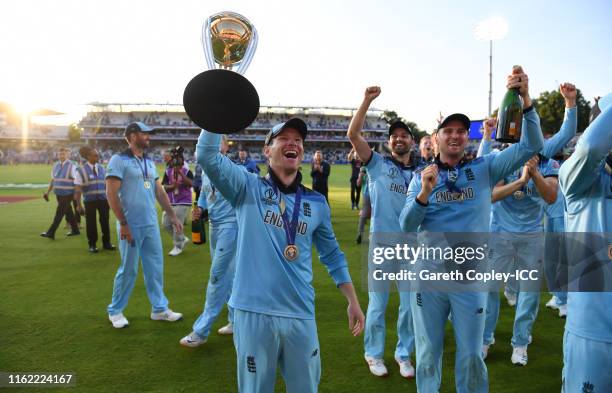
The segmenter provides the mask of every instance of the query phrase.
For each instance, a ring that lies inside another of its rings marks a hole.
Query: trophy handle
[[[240,63],[236,71],[237,72],[243,75],[246,71],[249,66],[254,55],[256,51],[258,42],[258,34],[255,26],[252,26],[252,38],[249,43],[248,48],[246,52],[244,57]]]
[[[209,16],[202,27],[201,36],[201,42],[205,57],[208,69],[216,69],[215,65],[213,52],[211,43],[210,30],[211,19]]]

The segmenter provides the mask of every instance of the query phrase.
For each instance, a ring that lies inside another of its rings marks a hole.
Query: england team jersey
[[[542,232],[543,228],[542,224],[544,215],[544,211],[542,205],[546,204],[543,200],[536,187],[533,179],[530,179],[524,187],[513,194],[497,202],[492,205],[491,228],[491,232],[509,232],[513,233]],[[544,178],[558,176],[559,164],[554,160],[540,157],[541,161],[538,165],[538,169]],[[512,173],[504,177],[504,183],[509,184],[519,179],[523,169],[521,167]]]
[[[421,204],[416,198],[422,187],[420,172],[416,174],[410,185],[407,198],[399,220],[403,230],[407,232],[415,231],[444,232],[488,232],[491,208],[491,195],[494,185],[500,180],[519,168],[531,157],[539,152],[544,144],[539,122],[539,117],[534,110],[530,110],[523,117],[523,132],[520,142],[497,154],[489,154],[470,161],[462,161],[454,168],[437,161],[439,172],[437,182],[426,204]]]
[[[612,243],[612,173],[607,170],[605,164],[606,156],[612,148],[612,93],[598,101],[602,112],[589,126],[578,142],[574,154],[562,165],[559,175],[561,189],[565,195],[567,213],[566,232],[607,233],[608,241]],[[568,292],[568,312],[566,328],[570,333],[589,339],[612,343],[612,314],[609,309],[612,302],[612,292]]]
[[[237,222],[235,211],[229,201],[223,196],[219,190],[214,187],[206,174],[202,171],[202,181],[201,192],[198,201],[198,206],[203,209],[208,209],[210,224],[215,228],[234,227]]]
[[[339,247],[332,228],[329,208],[324,197],[300,184],[301,178],[300,172],[293,185],[282,187],[275,179],[274,175],[264,178],[248,172],[219,153],[220,135],[202,131],[197,144],[198,161],[213,184],[235,208],[238,224],[235,279],[229,304],[236,309],[270,315],[302,319],[314,319],[314,297],[311,249],[313,242],[319,252],[319,257],[337,286],[351,281],[345,256]],[[284,251],[288,243],[281,214],[281,205],[285,205],[290,221],[295,208],[299,209],[299,213],[295,240],[300,254],[295,261],[290,261],[284,257]],[[300,204],[295,206],[297,192],[302,198]]]
[[[365,166],[368,177],[368,183],[367,185],[372,207],[370,230],[371,233],[397,233],[402,232],[397,219],[404,205],[409,185],[412,179],[415,167],[403,165],[391,157],[384,157],[377,152],[373,152],[370,160]]]

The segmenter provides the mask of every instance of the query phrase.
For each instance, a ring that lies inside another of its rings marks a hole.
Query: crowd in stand
[[[173,127],[197,127],[185,114],[177,113],[172,116],[168,113],[156,112],[141,113],[135,112],[127,112],[126,116],[120,113],[114,112],[89,112],[81,121],[81,126],[124,126],[129,123],[140,121],[154,128]],[[349,124],[350,118],[345,116],[311,115],[299,116],[304,120],[310,130],[346,130]],[[249,128],[261,129],[267,129],[274,125],[285,121],[289,119],[290,115],[286,114],[266,113],[261,112]],[[383,120],[375,120],[369,119],[365,121],[364,130],[386,130],[386,126]]]

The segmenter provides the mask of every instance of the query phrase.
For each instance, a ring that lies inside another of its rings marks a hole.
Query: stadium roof
[[[107,103],[93,102],[88,104],[91,112],[163,112],[184,113],[185,111],[182,104],[133,103]],[[279,106],[260,106],[260,113],[303,115],[352,116],[358,108],[342,107],[320,106],[316,107],[302,106]],[[372,107],[368,112],[368,116],[373,117],[380,117],[384,111]]]

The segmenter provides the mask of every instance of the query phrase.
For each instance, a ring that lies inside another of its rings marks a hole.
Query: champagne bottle
[[[496,141],[507,143],[515,143],[519,142],[521,136],[521,132],[523,112],[523,101],[519,93],[519,88],[510,88],[506,93],[499,108],[496,136]],[[520,66],[514,66],[515,69]]]
[[[196,245],[200,245],[206,243],[205,223],[201,217],[200,219],[196,220],[192,220],[192,228],[191,226],[192,234],[192,243]]]

